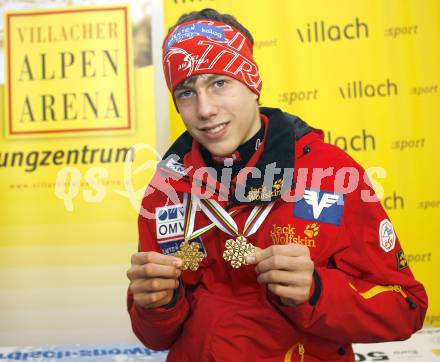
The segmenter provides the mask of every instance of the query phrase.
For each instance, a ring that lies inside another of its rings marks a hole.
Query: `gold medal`
[[[202,210],[218,227],[222,231],[232,236],[236,236],[236,239],[228,239],[225,244],[225,249],[223,253],[223,259],[230,262],[231,266],[236,269],[247,264],[245,259],[249,255],[255,253],[255,246],[250,243],[248,243],[246,238],[256,232],[268,215],[274,205],[274,201],[264,206],[262,205],[258,205],[254,207],[247,218],[242,232],[239,232],[237,223],[234,220],[214,199],[200,199],[200,205]]]
[[[203,253],[199,251],[199,244],[196,242],[190,243],[186,240],[181,243],[179,250],[176,252],[175,256],[183,260],[181,268],[183,270],[191,269],[189,270],[196,271],[198,268],[200,263],[205,257]]]
[[[235,239],[228,239],[225,245],[226,249],[223,254],[223,258],[230,263],[233,268],[240,268],[243,264],[247,264],[245,260],[246,256],[247,256],[255,252],[255,246],[247,242],[247,240],[244,236],[240,235]]]
[[[255,252],[255,246],[247,242],[247,237],[255,233],[269,214],[274,205],[274,201],[266,205],[258,205],[253,208],[247,218],[244,225],[243,232],[239,232],[237,224],[232,217],[239,210],[233,210],[229,213],[213,199],[201,199],[194,195],[184,194],[185,214],[185,221],[184,232],[185,240],[181,245],[179,250],[175,256],[183,259],[182,270],[186,269],[197,270],[199,262],[204,258],[204,254],[200,252],[194,243],[190,244],[189,241],[209,230],[216,226],[222,231],[237,239],[227,239],[223,254],[223,258],[230,263],[233,268],[239,268],[243,265],[247,265],[245,258]],[[194,232],[195,216],[198,206],[213,223],[199,230]]]

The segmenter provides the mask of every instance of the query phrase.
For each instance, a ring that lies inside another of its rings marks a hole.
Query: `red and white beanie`
[[[165,77],[169,90],[173,93],[176,86],[189,77],[199,74],[223,74],[238,80],[247,86],[251,91],[260,96],[262,84],[257,65],[252,56],[252,45],[249,39],[241,32],[235,28],[224,23],[211,20],[195,20],[180,24],[171,30],[166,37],[162,46],[163,56],[163,65]]]

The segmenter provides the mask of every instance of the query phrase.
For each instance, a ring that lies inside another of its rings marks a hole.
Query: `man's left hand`
[[[307,246],[296,244],[291,244],[287,245],[274,245],[264,249],[259,249],[253,254],[246,258],[247,264],[256,264],[255,272],[258,274],[257,281],[262,284],[267,284],[268,289],[274,294],[279,296],[283,304],[290,306],[295,306],[309,300],[314,268],[314,264],[310,257],[310,253]]]

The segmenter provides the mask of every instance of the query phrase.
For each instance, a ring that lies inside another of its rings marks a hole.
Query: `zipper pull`
[[[415,309],[417,308],[417,304],[412,301],[403,290],[401,286],[399,285],[394,285],[393,288],[393,290],[400,293],[404,298],[410,307],[410,309]]]
[[[304,360],[305,351],[304,346],[303,344],[299,343],[298,346],[298,352],[301,357],[301,362],[305,361]]]

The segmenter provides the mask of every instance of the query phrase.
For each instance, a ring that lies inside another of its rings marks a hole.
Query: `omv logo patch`
[[[179,204],[175,205],[167,206],[156,208],[156,231],[157,239],[165,239],[183,235],[184,229],[184,211],[183,204]]]
[[[340,225],[342,217],[344,204],[344,198],[343,194],[334,193],[317,190],[305,189],[303,197],[294,203],[294,216],[300,218],[314,221]]]
[[[175,220],[179,218],[183,218],[184,214],[183,209],[183,205],[176,205],[176,206],[161,208],[159,209],[158,216],[157,216],[160,221]]]

